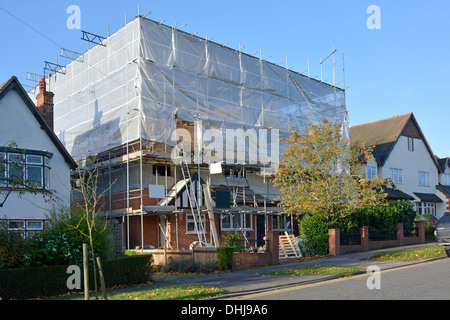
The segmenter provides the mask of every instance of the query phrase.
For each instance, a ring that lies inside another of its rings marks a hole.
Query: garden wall
[[[425,225],[423,221],[416,222],[415,231],[413,235],[410,233],[406,233],[401,223],[395,225],[395,236],[390,239],[380,239],[374,240],[370,238],[369,232],[369,228],[366,226],[360,228],[360,233],[354,238],[358,238],[351,244],[341,245],[342,238],[339,229],[329,229],[329,251],[330,255],[338,256],[342,254],[346,254],[355,252],[359,252],[384,248],[397,247],[407,245],[417,244],[425,242]]]

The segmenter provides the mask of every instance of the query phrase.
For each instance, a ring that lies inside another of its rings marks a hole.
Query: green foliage
[[[78,239],[83,243],[90,243],[88,227],[86,219],[83,217],[85,213],[83,211],[80,207],[73,207],[69,208],[61,208],[58,210],[51,211],[47,216],[49,223],[49,229],[58,234],[61,233],[68,235],[68,237]],[[114,243],[112,235],[108,225],[108,221],[98,215],[93,218],[94,227],[92,231],[93,248],[95,253],[99,255],[104,259],[112,258],[112,252],[114,252]]]
[[[0,221],[0,269],[22,267],[24,259],[24,255],[26,251],[26,242],[24,238],[20,232],[12,232],[8,230],[6,223]]]
[[[279,169],[273,178],[274,185],[279,188],[280,196],[280,203],[286,214],[320,214],[326,216],[329,221],[336,221],[348,215],[356,208],[365,208],[384,202],[386,198],[386,193],[379,192],[389,181],[380,179],[377,175],[373,180],[365,179],[363,163],[369,161],[372,149],[361,147],[356,150],[349,148],[349,141],[342,139],[341,128],[339,124],[331,124],[326,119],[320,124],[309,123],[304,132],[299,132],[293,127],[290,133],[290,137],[287,139],[288,147],[281,155]]]
[[[58,230],[49,230],[37,234],[28,240],[28,247],[27,251],[24,255],[24,267],[34,267],[41,266],[81,264],[83,259],[82,254],[82,241],[71,233]]]
[[[0,297],[5,300],[10,299],[26,299],[51,296],[68,293],[69,289],[67,287],[67,278],[71,275],[67,274],[67,265],[51,266],[8,269],[0,269]],[[138,256],[118,258],[103,261],[102,264],[105,276],[105,282],[107,287],[111,287],[121,285],[131,285],[145,283],[151,280],[153,259],[152,255],[138,255]],[[93,271],[91,266],[89,273],[91,288],[93,284]],[[82,275],[82,266],[80,266],[81,274]]]
[[[388,231],[393,230],[395,224],[403,222],[404,228],[410,228],[414,227],[414,220],[416,213],[411,202],[409,201],[388,201],[387,203],[367,208],[354,210],[353,213],[333,224],[329,226],[335,228],[340,228],[342,234],[349,233],[355,233],[359,232],[359,228],[363,226],[368,226],[370,230]]]
[[[329,247],[328,236],[328,227],[329,223],[326,217],[322,215],[306,215],[300,220],[299,227],[299,233],[302,240],[302,249],[305,256],[324,255],[328,254]]]
[[[407,201],[389,201],[388,203],[366,208],[355,210],[350,214],[336,221],[329,221],[324,215],[306,215],[300,220],[299,227],[299,231],[302,242],[302,246],[305,256],[323,255],[328,254],[329,245],[328,242],[328,229],[335,228],[339,228],[342,235],[349,234],[354,234],[359,232],[360,227],[364,226],[368,226],[370,230],[387,231],[392,231],[396,223],[403,223],[405,229],[414,227],[414,220],[416,213],[411,202]]]
[[[236,249],[233,247],[218,247],[216,248],[217,252],[217,263],[219,270],[223,271],[230,270],[231,270],[232,266],[233,257],[233,253]]]

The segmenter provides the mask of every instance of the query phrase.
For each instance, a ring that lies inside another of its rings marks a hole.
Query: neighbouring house
[[[112,221],[121,249],[152,248],[183,249],[195,244],[219,246],[230,233],[238,232],[246,238],[246,243],[261,246],[265,244],[264,237],[273,231],[295,233],[293,219],[283,214],[283,208],[277,206],[277,191],[271,183],[270,175],[277,166],[279,153],[282,149],[278,138],[287,138],[292,125],[302,131],[311,120],[318,123],[325,118],[342,126],[347,135],[348,129],[344,90],[243,52],[181,30],[139,16],[68,63],[57,75],[47,78],[55,95],[55,132],[82,170],[98,170],[99,190],[105,191],[101,205],[102,214]],[[174,159],[184,157],[188,160],[177,163]]]
[[[439,183],[437,187],[437,195],[444,201],[445,205],[445,210],[446,212],[450,212],[450,157],[439,159],[441,158],[437,158],[437,160],[441,168],[441,172],[439,176]]]
[[[352,126],[350,130],[351,145],[360,144],[369,147],[373,147],[372,158],[366,165],[366,179],[372,179],[376,174],[384,179],[391,178],[395,186],[395,189],[387,189],[388,196],[392,199],[408,199],[413,201],[417,212],[421,214],[432,214],[439,218],[445,211],[445,202],[437,195],[439,186],[439,176],[441,172],[441,167],[435,157],[413,113],[409,113],[369,123]]]
[[[1,162],[0,179],[0,220],[7,221],[8,229],[23,232],[26,237],[45,229],[46,214],[54,208],[70,205],[70,170],[75,168],[76,164],[52,130],[53,126],[53,94],[46,91],[45,82],[41,81],[40,86],[40,91],[37,96],[37,107],[32,101],[16,77],[13,76],[0,87],[0,158]]]

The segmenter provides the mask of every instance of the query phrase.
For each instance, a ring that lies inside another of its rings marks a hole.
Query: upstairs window
[[[428,186],[430,185],[430,181],[429,172],[418,172],[418,178],[419,186]]]
[[[409,137],[408,138],[408,151],[413,152],[414,150],[414,139]]]
[[[2,152],[0,154],[0,187],[9,188],[24,188],[28,187],[36,189],[44,189],[49,190],[50,186],[49,182],[50,176],[49,158],[47,156],[27,151],[21,153],[15,152]]]
[[[448,173],[447,173],[443,175],[443,184],[446,185],[450,185],[450,174]]]
[[[366,179],[370,180],[374,179],[372,178],[377,175],[377,168],[375,167],[370,166],[366,166]]]
[[[401,184],[403,183],[402,170],[403,169],[399,169],[391,168],[390,171],[390,176],[394,184]]]

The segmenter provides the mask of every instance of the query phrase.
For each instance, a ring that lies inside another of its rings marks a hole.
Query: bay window
[[[50,186],[50,171],[49,162],[50,154],[44,152],[34,151],[18,151],[10,152],[10,150],[0,151],[0,187],[9,188],[24,188],[28,187],[36,189],[42,189],[49,190]]]

